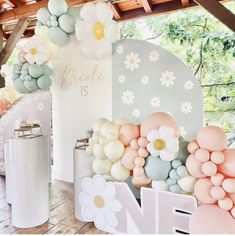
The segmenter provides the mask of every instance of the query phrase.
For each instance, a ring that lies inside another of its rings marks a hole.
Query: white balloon
[[[100,134],[99,132],[94,132],[92,138],[95,143],[98,143],[99,142]]]
[[[112,133],[118,137],[119,130],[119,126],[113,122],[105,122],[101,127],[100,131],[103,136],[105,136],[109,133]]]
[[[120,118],[116,120],[115,123],[120,126],[122,126],[122,125],[131,123],[129,119],[127,118]]]
[[[88,3],[86,4],[81,8],[80,15],[82,19],[91,24],[95,23],[96,21],[97,23],[97,20],[95,6],[93,3]]]
[[[90,156],[93,155],[93,150],[92,146],[88,146],[86,149],[86,153]]]
[[[96,5],[96,14],[99,22],[103,23],[104,25],[107,22],[111,21],[113,17],[113,13],[111,9],[108,5],[109,4],[107,4],[103,2],[98,2]]]
[[[93,131],[98,131],[99,132],[101,128],[101,126],[106,122],[110,122],[108,120],[104,118],[99,118],[101,119],[96,120],[93,126]]]
[[[187,193],[191,193],[194,192],[194,186],[196,182],[196,179],[193,177],[189,175],[187,176],[186,176],[182,178],[179,181],[178,179],[178,184],[183,191]]]
[[[112,164],[108,159],[102,160],[98,159],[94,159],[92,163],[92,167],[93,171],[97,174],[103,175],[105,174],[109,174],[110,170],[111,170]]]
[[[106,157],[104,151],[104,146],[101,144],[96,143],[95,145],[94,143],[93,149],[93,153],[95,157],[95,158],[100,159],[106,159]]]
[[[113,42],[117,41],[118,37],[118,23],[112,20],[113,21],[108,22],[107,26],[106,24],[105,27],[105,39],[110,43],[115,43]]]
[[[152,183],[152,188],[158,190],[168,191],[168,186],[166,182],[164,181],[157,181],[153,180]]]
[[[108,159],[112,161],[113,162],[115,162],[120,159],[124,151],[124,146],[122,142],[118,140],[116,140],[109,142],[104,148],[104,152]]]
[[[129,170],[122,166],[121,162],[120,161],[120,160],[116,162],[112,165],[111,172],[111,174],[115,179],[119,181],[123,181],[127,180],[130,175],[130,170]]]

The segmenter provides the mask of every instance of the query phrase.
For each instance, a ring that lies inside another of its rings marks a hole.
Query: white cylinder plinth
[[[85,151],[85,150],[78,149],[74,149],[74,191],[75,211],[75,218],[76,218],[82,221],[83,219],[83,217],[81,215],[79,208],[80,208],[79,201],[79,194],[81,191],[81,180],[85,177],[89,177],[93,176],[94,173],[92,169],[92,158],[87,155]]]
[[[49,156],[48,149],[49,141],[47,136],[43,136],[30,139],[24,138],[10,139],[10,146],[12,158],[11,168],[12,192],[12,224],[19,228],[25,228],[34,227],[42,224],[48,220],[49,216],[49,198],[48,169]]]
[[[12,164],[11,156],[12,158],[10,144],[9,140],[6,140],[4,144],[4,154],[5,164],[6,182],[6,199],[7,203],[11,204],[12,202],[11,197],[12,199],[12,185],[11,168],[11,162]]]

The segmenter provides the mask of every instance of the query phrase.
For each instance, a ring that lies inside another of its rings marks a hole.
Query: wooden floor
[[[0,176],[0,234],[104,234],[104,232],[96,229],[93,223],[85,223],[75,219],[74,214],[73,184],[56,181],[53,182],[50,187],[50,216],[48,222],[47,222],[40,226],[32,228],[24,229],[15,228],[12,224],[11,219],[11,211],[10,206],[6,203],[5,184],[5,178]]]

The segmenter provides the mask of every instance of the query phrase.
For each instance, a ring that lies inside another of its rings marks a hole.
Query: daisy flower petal
[[[174,130],[174,129],[168,126],[164,125],[162,125],[159,129],[160,137],[166,139],[170,137],[174,136],[175,131]]]
[[[179,151],[179,140],[175,137],[171,137],[173,138],[169,138],[166,143],[167,150],[169,150],[171,152],[175,153]]]
[[[159,132],[159,131],[155,129],[156,130],[152,130],[148,133],[147,138],[147,140],[151,142],[152,141],[160,137]]]
[[[160,156],[161,160],[166,161],[171,161],[175,159],[175,157],[174,153],[172,153],[166,150],[162,150],[161,152],[160,150]]]

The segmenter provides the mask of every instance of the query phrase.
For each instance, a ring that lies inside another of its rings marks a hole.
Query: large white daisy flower
[[[147,149],[152,156],[160,156],[160,158],[164,161],[170,161],[174,160],[179,149],[179,141],[177,137],[175,137],[175,133],[174,129],[168,126],[164,125],[163,125],[158,129],[154,129],[149,132],[147,136],[147,140],[150,142],[147,146]]]
[[[121,203],[115,199],[115,186],[111,183],[107,183],[102,176],[97,175],[92,178],[84,178],[81,183],[83,191],[79,195],[79,202],[81,206],[81,213],[84,220],[90,221],[94,221],[95,226],[100,230],[104,230],[108,227],[110,228],[114,228],[118,225],[117,219],[115,213],[121,210]]]
[[[23,48],[24,53],[25,53],[25,60],[31,64],[37,63],[35,64],[41,65],[46,62],[49,58],[50,57],[50,53],[47,47],[39,40],[35,38],[31,38],[25,45]]]
[[[95,58],[100,58],[104,56],[108,53],[112,51],[112,43],[116,41],[118,33],[117,23],[112,20],[113,16],[113,13],[111,9],[106,3],[102,2],[98,2],[97,4],[89,3],[84,5],[81,9],[80,13],[82,20],[78,22],[75,27],[75,31],[77,40],[81,43],[81,51],[88,57]]]

